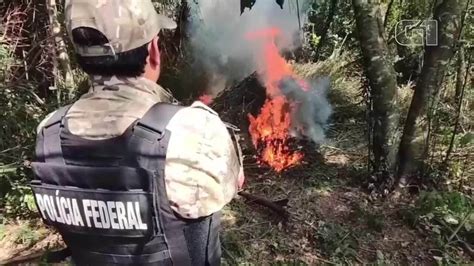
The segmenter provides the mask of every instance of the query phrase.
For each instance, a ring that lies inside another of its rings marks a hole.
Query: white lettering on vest
[[[51,221],[55,222],[56,221],[54,213],[52,208],[51,207],[51,200],[49,196],[48,195],[44,195],[43,199],[45,204],[46,209],[49,217]]]
[[[47,219],[46,214],[46,209],[44,204],[42,195],[40,194],[35,194],[37,204],[43,219]]]
[[[82,227],[84,227],[84,225],[81,213],[80,212],[78,204],[76,199],[72,199],[72,207],[74,219],[76,222],[75,226],[80,225]]]
[[[54,211],[56,215],[56,221],[59,223],[66,223],[64,222],[63,213],[62,215],[60,206],[59,199],[56,195],[55,200],[52,200],[53,204]],[[56,191],[56,194],[58,194],[58,191]],[[54,205],[54,201],[55,203],[57,205]]]
[[[127,202],[127,210],[128,224],[131,230],[132,227],[136,229],[140,228],[139,227],[137,220],[135,216],[135,211],[132,202]]]
[[[135,209],[138,222],[139,226],[139,229],[146,230],[148,230],[148,228],[147,224],[142,222],[142,219],[140,211],[140,207],[139,202],[135,202]]]
[[[118,222],[119,222],[120,229],[130,229],[128,225],[127,220],[125,206],[123,202],[116,202],[116,206]]]
[[[72,221],[71,214],[70,216],[70,211],[71,210],[67,209],[67,202],[65,198],[63,197],[60,198],[60,203],[62,215],[64,216],[64,220],[67,225],[71,225]]]
[[[97,209],[97,201],[95,200],[91,200],[91,206],[93,219],[94,225],[97,228],[102,228],[102,224],[101,223],[99,219],[98,221],[99,215],[99,213]]]
[[[101,229],[128,230],[148,230],[148,224],[143,222],[143,218],[149,217],[142,217],[139,201],[130,201],[126,202],[118,201],[103,201],[91,199],[82,199],[82,210],[79,206],[78,199],[74,198],[60,197],[58,191],[55,195],[35,194],[37,205],[42,217],[47,220],[54,222],[73,226],[94,228]]]
[[[116,222],[117,216],[116,212],[114,211],[115,207],[115,202],[111,201],[109,201],[107,202],[108,212],[110,216],[111,225],[113,229],[120,229],[120,227],[118,223]]]
[[[76,226],[77,226],[77,223],[74,216],[72,207],[71,202],[71,198],[66,198],[67,206],[67,207],[69,211],[69,215],[71,219],[71,223]]]
[[[90,220],[92,217],[92,212],[90,211],[91,201],[89,200],[84,200],[86,199],[82,200],[83,206],[83,210],[85,215],[85,219],[86,221],[87,227],[91,227],[91,223]]]
[[[110,221],[109,214],[107,210],[107,206],[105,202],[103,201],[98,201],[98,206],[101,222],[102,220],[102,225],[103,229],[110,229]]]

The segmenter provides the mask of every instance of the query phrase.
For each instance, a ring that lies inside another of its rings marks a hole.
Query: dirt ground
[[[19,221],[6,225],[2,230],[2,235],[0,243],[0,265],[4,265],[7,263],[10,265],[15,265],[20,263],[24,265],[32,264],[33,265],[38,264],[39,258],[48,251],[52,251],[57,250],[63,247],[63,243],[61,237],[53,231],[44,227],[40,220],[32,220],[28,221]]]
[[[223,234],[224,252],[226,260],[230,265],[247,262],[259,265],[277,261],[286,262],[301,262],[311,265],[323,263],[365,263],[388,262],[398,264],[432,264],[436,246],[430,238],[405,224],[398,211],[404,205],[385,202],[368,202],[366,193],[361,190],[323,181],[320,185],[311,186],[304,184],[304,181],[278,180],[278,185],[272,185],[262,180],[260,184],[254,184],[251,190],[271,198],[277,199],[288,197],[290,217],[287,222],[257,205],[248,205],[241,200],[233,203],[226,211]],[[259,186],[266,188],[258,190]]]
[[[289,199],[288,208],[291,217],[287,220],[262,206],[247,202],[242,198],[233,202],[225,211],[223,237],[224,256],[227,264],[232,265],[249,262],[256,265],[268,264],[274,262],[316,264],[382,263],[393,264],[431,264],[435,262],[433,258],[436,254],[436,246],[430,238],[413,228],[406,225],[398,211],[410,203],[410,198],[396,203],[389,200],[370,201],[369,195],[360,186],[365,176],[365,150],[363,143],[364,133],[362,125],[354,119],[349,119],[343,124],[337,125],[345,129],[332,128],[329,142],[321,147],[315,156],[306,159],[305,164],[280,174],[265,170],[247,169],[247,191],[274,200]]]

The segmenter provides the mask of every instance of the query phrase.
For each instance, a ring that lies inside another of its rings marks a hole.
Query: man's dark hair
[[[140,47],[132,50],[117,54],[117,57],[109,56],[88,57],[76,55],[78,63],[85,72],[91,75],[111,76],[136,77],[143,74],[146,63],[146,59],[149,55],[148,50],[148,43]],[[73,42],[77,45],[86,46],[103,45],[108,43],[110,41],[102,33],[92,28],[84,27],[83,27],[72,30],[72,35]]]

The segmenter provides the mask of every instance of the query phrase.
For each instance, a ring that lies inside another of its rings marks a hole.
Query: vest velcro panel
[[[94,167],[67,165],[63,165],[44,163],[35,163],[32,163],[33,170],[39,180],[46,184],[52,185],[76,187],[86,189],[102,189],[114,191],[140,190],[152,192],[154,186],[155,178],[153,173],[143,168],[134,168],[125,166],[111,167]]]

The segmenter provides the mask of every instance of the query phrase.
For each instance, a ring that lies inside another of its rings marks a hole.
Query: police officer
[[[37,160],[32,164],[35,177],[32,185],[38,209],[45,222],[58,230],[71,252],[74,263],[81,265],[218,265],[220,261],[219,225],[221,208],[234,198],[243,181],[243,173],[237,145],[225,125],[214,111],[199,101],[186,108],[171,104],[175,100],[168,92],[157,84],[161,66],[158,34],[161,29],[176,29],[176,23],[164,16],[157,14],[150,0],[66,0],[65,10],[66,26],[74,46],[77,62],[92,79],[92,87],[79,100],[52,113],[39,125],[36,149]]]

